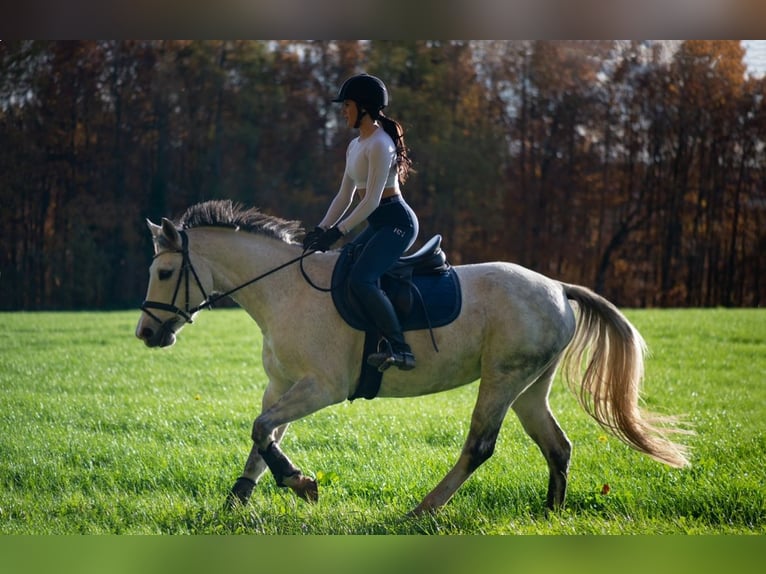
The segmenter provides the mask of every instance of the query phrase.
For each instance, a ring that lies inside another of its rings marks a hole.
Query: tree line
[[[588,285],[623,306],[761,306],[766,295],[766,150],[766,81],[747,75],[740,41],[626,42],[522,41],[2,41],[0,47],[0,309],[135,308],[143,298],[152,246],[143,219],[178,216],[191,203],[225,197],[313,228],[340,184],[347,142],[354,134],[339,121],[338,107],[329,102],[345,77],[363,70],[385,79],[391,95],[388,114],[404,124],[415,171],[403,191],[421,219],[421,241],[440,232],[452,264],[500,259],[516,262],[561,280]]]

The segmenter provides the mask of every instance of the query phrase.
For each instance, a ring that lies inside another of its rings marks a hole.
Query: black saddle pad
[[[445,270],[415,274],[406,282],[395,275],[385,274],[380,281],[380,286],[393,303],[404,331],[442,327],[450,323],[459,316],[462,305],[462,295],[459,281],[455,270],[449,267]],[[353,244],[348,244],[342,251],[334,269],[332,281],[332,298],[338,312],[351,327],[364,331],[374,331],[375,327],[351,294],[348,285],[348,276],[353,263]]]

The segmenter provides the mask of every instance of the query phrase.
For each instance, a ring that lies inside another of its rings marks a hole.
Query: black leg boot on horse
[[[379,346],[378,352],[371,354],[367,359],[367,363],[382,372],[394,365],[401,370],[412,370],[416,364],[415,358],[409,346],[405,341],[400,323],[392,304],[384,292],[376,286],[368,284],[352,284],[352,289],[384,339]]]

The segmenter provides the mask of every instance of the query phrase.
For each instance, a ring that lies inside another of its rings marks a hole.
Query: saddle
[[[458,278],[441,247],[442,236],[435,235],[413,254],[401,258],[380,278],[379,285],[391,301],[404,331],[429,329],[434,349],[439,352],[432,329],[449,324],[459,316],[462,305],[462,296]],[[349,284],[349,274],[360,247],[350,243],[343,248],[333,272],[332,285],[332,299],[341,317],[352,327],[366,333],[359,386],[349,400],[361,397],[371,399],[377,394],[382,377],[381,373],[366,364],[366,356],[377,351],[381,337],[374,325],[351,292]]]

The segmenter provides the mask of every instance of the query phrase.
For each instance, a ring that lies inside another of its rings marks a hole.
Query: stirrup
[[[409,350],[405,351],[394,351],[388,342],[384,341],[384,348],[380,349],[383,345],[379,345],[378,352],[370,354],[367,359],[367,364],[375,368],[382,373],[393,365],[402,370],[411,370],[415,368],[416,364],[415,357]]]

